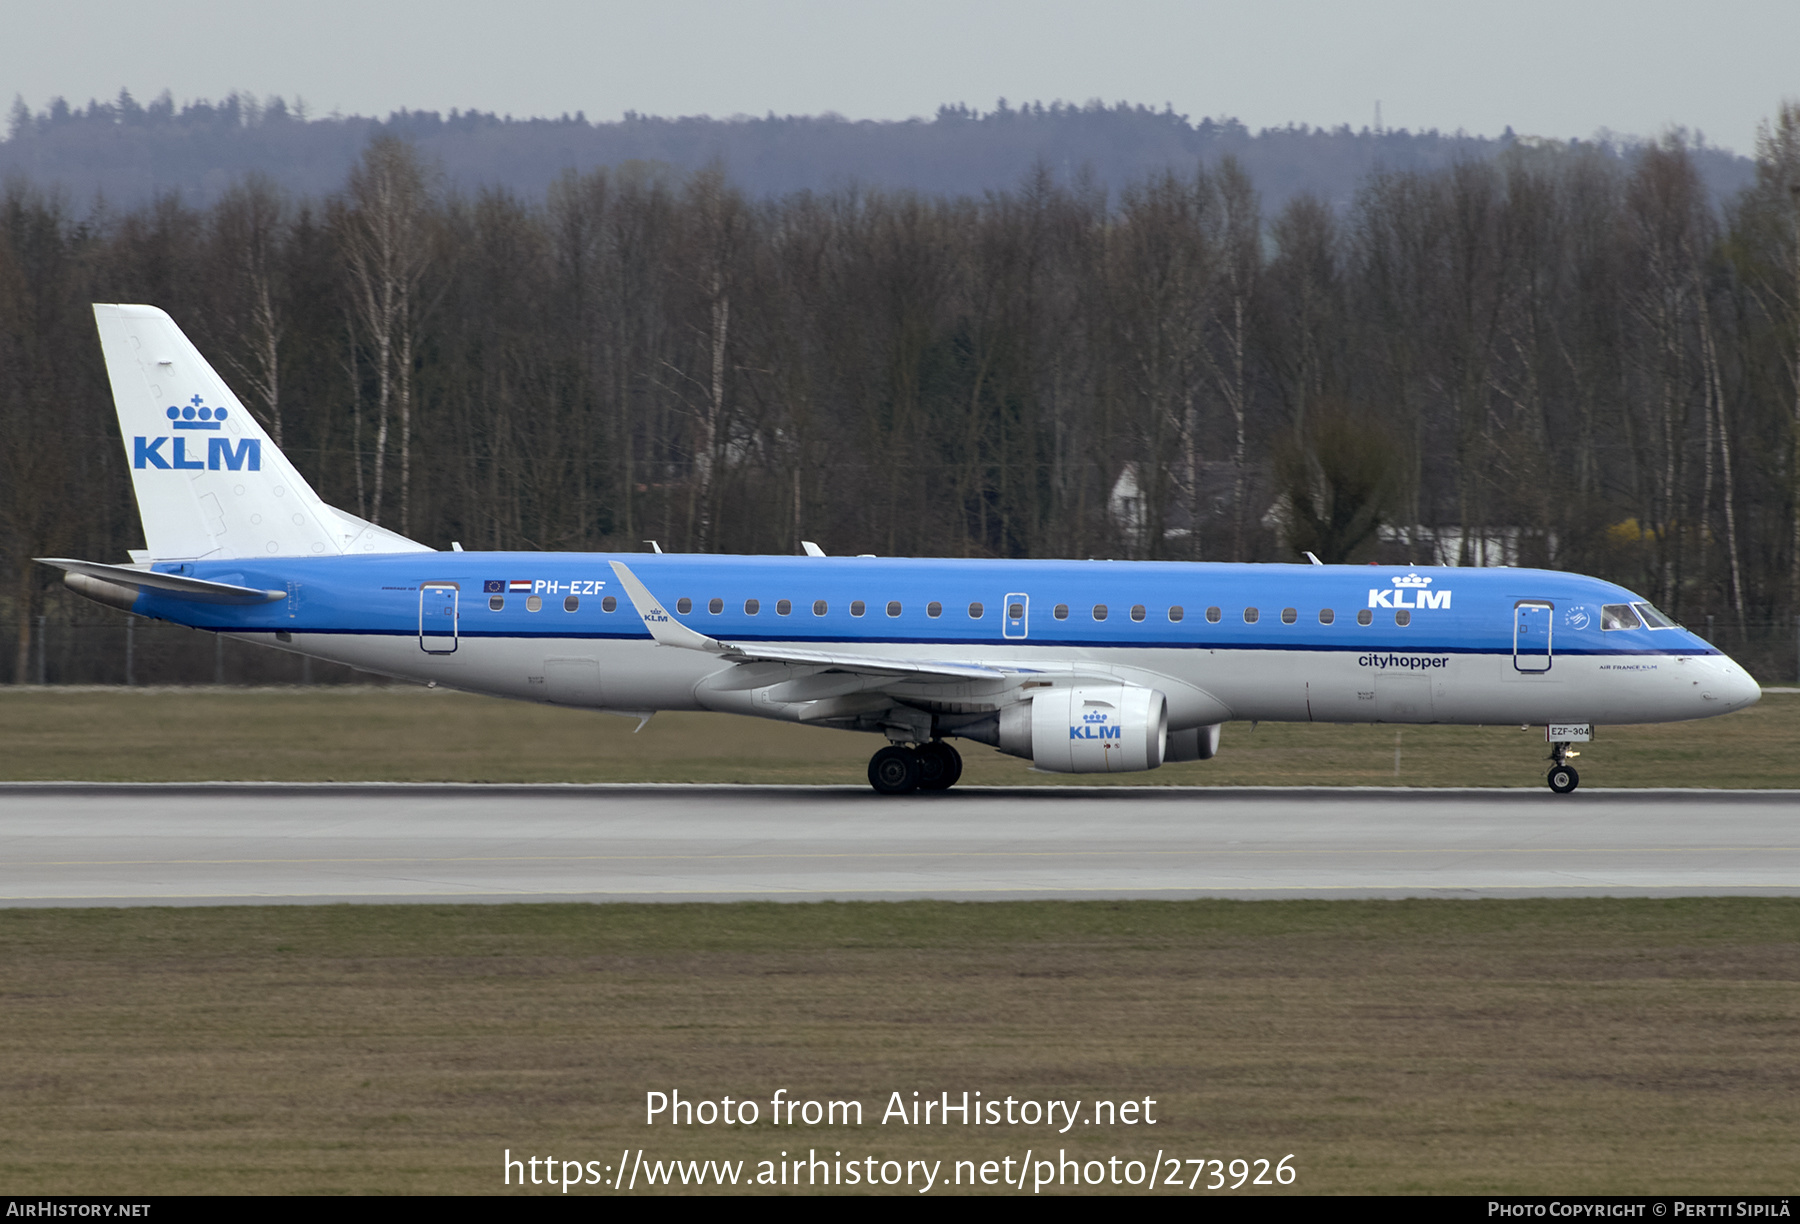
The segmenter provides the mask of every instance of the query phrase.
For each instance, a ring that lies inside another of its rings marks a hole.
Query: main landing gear
[[[868,778],[873,789],[882,794],[903,794],[916,790],[939,791],[948,789],[959,780],[962,772],[962,758],[954,748],[941,740],[933,740],[913,748],[892,744],[874,754],[868,768]]]
[[[1552,742],[1551,755],[1552,766],[1547,776],[1547,781],[1550,789],[1556,794],[1567,794],[1573,792],[1579,784],[1579,776],[1577,771],[1566,763],[1566,758],[1578,757],[1580,752],[1570,751],[1568,742]]]

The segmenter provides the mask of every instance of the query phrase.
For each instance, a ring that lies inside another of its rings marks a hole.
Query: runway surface
[[[605,900],[1330,897],[1800,894],[1800,791],[1587,791],[1560,798],[1538,790],[976,789],[894,799],[851,788],[659,786],[160,785],[0,784],[0,906],[64,905]]]

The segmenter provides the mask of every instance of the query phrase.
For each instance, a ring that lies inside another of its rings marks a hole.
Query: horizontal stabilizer
[[[289,593],[284,590],[266,590],[141,569],[134,566],[123,566],[61,558],[35,558],[38,562],[64,570],[67,574],[83,576],[134,590],[151,588],[166,596],[196,602],[219,604],[256,604],[286,599]],[[81,587],[70,584],[72,589],[88,595]]]

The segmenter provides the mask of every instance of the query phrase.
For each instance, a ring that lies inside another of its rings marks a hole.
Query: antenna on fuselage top
[[[641,541],[650,545],[654,553],[661,555],[663,551],[657,541],[653,539]]]
[[[821,547],[815,542],[808,540],[802,540],[801,544],[805,555],[811,557],[824,557],[827,555]]]
[[[1313,566],[1321,566],[1323,564],[1312,551],[1304,551],[1303,554]]]

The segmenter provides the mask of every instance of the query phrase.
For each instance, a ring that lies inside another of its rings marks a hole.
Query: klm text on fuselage
[[[1388,590],[1371,588],[1369,592],[1369,608],[1389,608],[1450,609],[1452,592],[1448,590],[1434,592],[1417,588],[1417,603],[1408,601],[1408,589]]]

